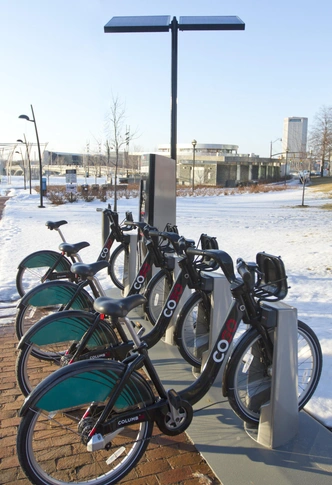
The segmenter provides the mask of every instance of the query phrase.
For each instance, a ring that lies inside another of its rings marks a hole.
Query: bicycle
[[[133,343],[122,330],[117,321],[109,323],[110,332],[108,336],[106,320],[100,320],[100,315],[87,312],[69,310],[50,315],[34,324],[22,337],[17,347],[19,351],[16,363],[16,379],[23,394],[28,395],[39,380],[54,371],[54,367],[63,366],[74,361],[107,357],[119,360],[123,360],[132,348]],[[186,248],[193,246],[195,241],[186,239],[173,232],[158,232],[154,230],[146,231],[153,234],[148,249],[148,253],[141,267],[144,271],[149,266],[147,261],[152,262],[156,249],[162,247],[165,255],[169,255],[170,247],[151,242],[155,239],[168,240],[178,254],[183,250],[183,255],[179,263],[180,270],[168,293],[164,293],[165,300],[162,312],[149,333],[142,338],[149,348],[153,347],[163,336],[172,320],[180,301],[181,296],[187,287],[195,288],[202,268],[213,270],[217,268],[202,258],[193,262],[193,258],[186,255]],[[86,265],[80,265],[81,277],[94,274],[92,268]],[[132,295],[140,292],[140,285],[135,285],[135,281],[143,282],[137,276],[132,285]],[[203,233],[200,240],[204,239],[204,245],[208,245],[211,238]],[[145,306],[148,302],[147,297],[153,296],[153,287],[150,287],[148,295],[146,295]],[[120,336],[120,341],[115,338],[113,329],[116,330],[116,335]],[[31,378],[38,367],[38,375]],[[152,254],[150,248],[154,248]]]
[[[74,244],[68,244],[60,228],[68,221],[62,220],[60,221],[47,221],[45,225],[50,230],[55,230],[60,236],[62,242],[59,246],[59,252],[51,250],[41,250],[33,253],[25,257],[19,264],[16,279],[16,286],[20,297],[23,297],[27,291],[38,284],[50,281],[67,280],[73,282],[78,282],[74,275],[70,269],[72,264],[76,262],[83,262],[78,252],[82,249],[91,245],[86,241]],[[125,246],[124,242],[125,236],[123,231],[131,230],[130,225],[124,224],[133,220],[131,212],[126,212],[126,218],[120,225],[118,221],[118,214],[111,210],[110,206],[102,211],[109,220],[110,228],[110,232],[96,261],[106,260],[110,262],[109,271],[109,275],[114,283],[119,289],[123,289],[123,285],[118,276],[118,267],[123,265],[123,255],[125,251]],[[121,243],[111,255],[111,251],[114,241]]]
[[[74,263],[71,268],[71,272],[79,282],[75,283],[66,280],[45,282],[37,286],[24,295],[17,306],[17,310],[15,322],[15,331],[19,341],[31,326],[47,315],[56,312],[71,309],[79,309],[85,311],[92,311],[94,299],[105,294],[104,290],[95,275],[96,272],[105,267],[109,267],[106,256],[106,252],[101,251],[104,257],[103,261],[97,261],[98,264],[106,261],[106,265]],[[158,236],[153,235],[146,244],[147,252],[138,273],[129,290],[128,295],[139,293],[144,290],[144,283],[152,266],[165,267],[167,260],[164,256],[174,250],[169,245],[159,245]],[[111,258],[114,266],[119,254],[123,252],[128,253],[129,237],[125,236],[124,241],[112,254]],[[145,227],[145,235],[148,239],[148,229],[153,228],[145,223],[131,221],[126,223],[131,230],[134,226],[142,231]],[[180,237],[173,227],[172,238],[174,244]],[[150,298],[154,297],[153,288],[150,292]],[[89,287],[90,293],[85,290]]]
[[[179,392],[165,389],[148,354],[146,345],[132,327],[126,315],[143,302],[144,296],[138,295],[115,302],[106,298],[98,298],[94,304],[95,310],[101,314],[123,319],[135,345],[134,351],[122,363],[103,359],[87,362],[78,362],[57,371],[39,384],[25,401],[20,411],[21,420],[17,437],[17,453],[20,464],[27,477],[36,485],[62,485],[72,482],[83,484],[110,485],[119,482],[137,464],[151,440],[154,422],[162,433],[173,436],[181,433],[187,429],[193,418],[193,406],[206,394],[222,368],[230,397],[237,385],[236,372],[232,373],[226,365],[236,331],[242,319],[256,330],[265,347],[255,349],[253,360],[262,363],[272,362],[273,345],[266,331],[266,322],[257,312],[257,301],[254,294],[255,287],[254,268],[240,260],[236,266],[241,277],[235,277],[233,261],[227,253],[219,250],[202,251],[190,247],[187,252],[192,255],[203,255],[213,258],[221,267],[230,284],[233,300],[201,375],[197,380]],[[285,273],[281,280],[274,281],[273,274],[279,274],[283,270],[280,258],[262,254],[260,261],[265,269],[265,279],[269,287],[260,287],[260,298],[266,290],[277,299],[287,292]],[[320,347],[316,347],[316,363],[307,384],[306,394],[311,396],[319,380],[322,360]],[[259,394],[251,384],[246,407],[250,408],[254,392],[261,407],[269,398],[266,393]],[[246,416],[249,422],[257,423],[257,402],[255,402],[255,410]],[[260,374],[266,385],[271,376],[271,367],[266,374],[261,367]],[[148,378],[144,377],[139,371],[143,365]],[[243,362],[237,361],[235,368],[243,367]],[[52,443],[51,447],[45,446],[48,442]]]

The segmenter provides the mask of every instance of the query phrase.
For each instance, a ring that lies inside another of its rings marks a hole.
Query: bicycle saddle
[[[67,224],[67,221],[63,220],[59,220],[61,221],[52,222],[54,221],[48,221],[44,224],[46,225],[48,229],[52,230],[57,229],[62,225]]]
[[[124,317],[132,310],[138,306],[146,302],[146,298],[140,294],[132,295],[124,298],[118,299],[114,299],[106,297],[101,297],[97,298],[94,302],[94,310],[99,313],[109,315],[113,317]]]
[[[79,243],[73,244],[65,243],[61,243],[58,247],[60,251],[65,253],[68,256],[70,256],[77,253],[82,249],[91,245],[87,242],[81,242]]]
[[[71,272],[75,274],[80,276],[81,278],[86,279],[89,277],[92,277],[102,269],[109,267],[109,263],[106,261],[98,261],[90,264],[80,263],[82,262],[74,263],[71,267]]]

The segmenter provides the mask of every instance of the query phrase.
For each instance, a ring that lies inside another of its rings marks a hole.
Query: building
[[[282,148],[284,153],[288,152],[289,156],[295,159],[303,158],[307,156],[307,142],[308,122],[308,118],[300,117],[290,117],[284,119],[283,135],[282,140]]]
[[[194,147],[192,144],[178,144],[177,149],[177,179],[179,184],[186,185],[192,185],[194,173],[194,185],[206,185],[228,187],[233,187],[237,185],[263,180],[279,180],[282,161],[278,159],[262,158],[254,154],[238,154],[238,145],[214,144],[204,144],[196,143]],[[169,145],[160,145],[157,152],[169,157],[170,150]]]

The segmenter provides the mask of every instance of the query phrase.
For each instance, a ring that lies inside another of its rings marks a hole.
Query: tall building
[[[284,125],[282,143],[283,152],[286,152],[288,150],[289,155],[293,158],[303,158],[307,151],[307,140],[308,122],[308,118],[300,117],[289,117],[284,119]]]

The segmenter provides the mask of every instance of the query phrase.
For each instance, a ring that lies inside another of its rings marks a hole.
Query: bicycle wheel
[[[179,351],[185,360],[191,365],[195,367],[200,367],[203,353],[208,350],[209,344],[210,318],[210,314],[211,310],[209,298],[205,298],[201,292],[194,292],[184,304],[177,320],[174,335],[174,339]]]
[[[126,247],[124,244],[120,244],[112,253],[109,261],[110,265],[108,272],[113,282],[120,291],[124,289],[123,281],[124,279],[124,267],[126,252]]]
[[[245,422],[255,424],[259,423],[260,407],[270,400],[271,380],[271,369],[265,365],[261,357],[264,351],[264,345],[260,336],[256,330],[252,329],[245,334],[236,347],[229,362],[226,377],[226,387],[230,404],[236,414]],[[305,323],[298,321],[298,396],[299,410],[303,408],[313,394],[318,384],[322,368],[322,354],[319,342],[315,334]]]
[[[156,322],[163,308],[172,287],[173,280],[170,272],[162,269],[153,277],[152,277],[147,286],[144,296],[146,297],[147,301],[144,308],[147,316],[150,322],[154,325]]]
[[[27,330],[35,323],[48,315],[62,310],[72,301],[69,309],[77,309],[87,311],[92,311],[93,307],[93,299],[86,290],[80,289],[75,283],[55,281],[53,282],[47,282],[38,286],[30,291],[23,297],[18,306],[15,322],[15,329],[18,340],[20,340]]]
[[[85,312],[76,312],[71,310],[67,312],[60,312],[64,315],[52,315],[50,318],[44,319],[45,324],[38,323],[39,329],[35,334],[22,345],[20,341],[20,349],[17,356],[16,365],[16,380],[24,396],[28,396],[40,381],[59,368],[68,364],[77,348],[78,341],[83,337],[95,320],[96,315]],[[80,356],[75,360],[88,359],[90,354],[94,360],[108,348],[119,343],[115,333],[106,320],[99,322],[93,333],[84,348]],[[38,358],[34,357],[38,354]],[[75,340],[72,338],[76,336]]]
[[[86,407],[69,413],[48,413],[38,410],[29,410],[22,419],[18,430],[17,441],[17,453],[20,464],[27,477],[36,485],[64,485],[68,483],[74,483],[82,485],[110,485],[118,482],[134,468],[146,449],[153,430],[153,422],[149,421],[138,424],[127,425],[115,432],[108,447],[92,452],[87,452],[87,436],[98,416],[93,416],[84,420],[86,426],[79,426],[79,421],[83,417]]]
[[[75,275],[70,270],[72,263],[63,255],[59,261],[60,252],[44,250],[33,253],[25,258],[19,265],[16,277],[16,287],[18,292],[21,297],[25,294],[32,288],[43,282],[43,278],[49,270],[51,268],[56,264],[56,265],[50,279],[67,279],[72,282],[75,278]]]

